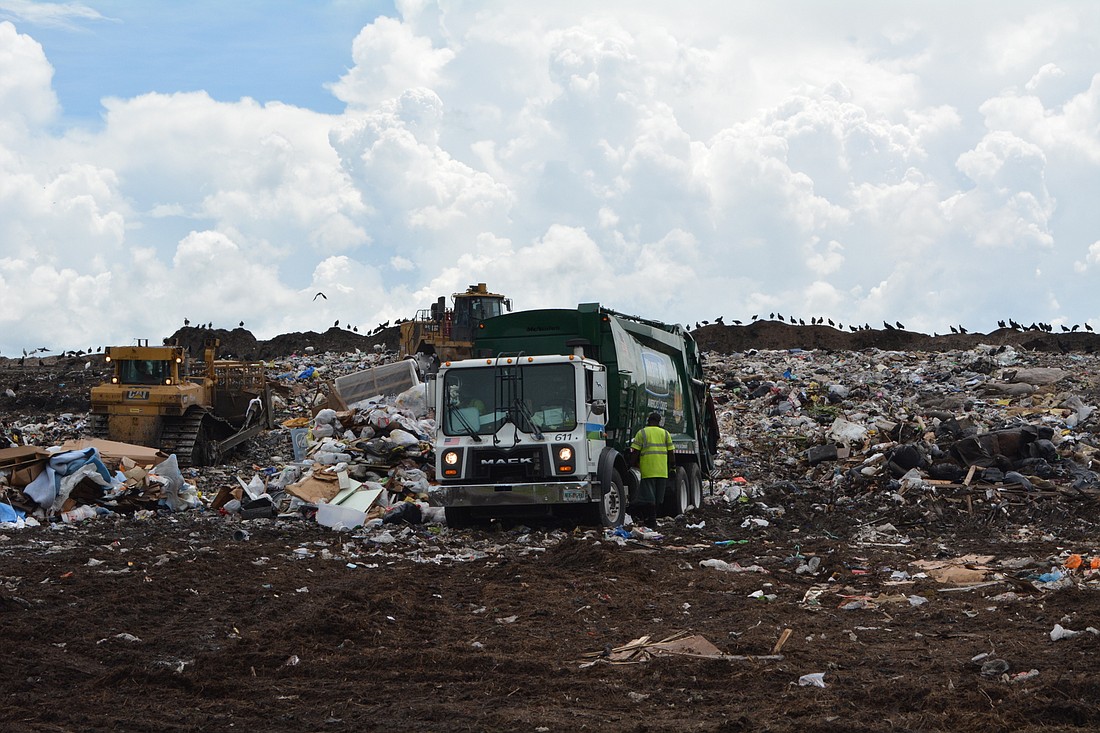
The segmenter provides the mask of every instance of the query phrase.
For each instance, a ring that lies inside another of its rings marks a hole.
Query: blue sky
[[[900,320],[914,330],[945,333],[952,324],[989,332],[1000,319],[1100,326],[1100,206],[1100,4],[1073,1],[882,2],[601,0],[333,2],[0,2],[0,356],[48,342],[55,351],[169,335],[186,319],[233,328],[241,319],[260,338],[343,323],[366,326],[411,315],[437,298],[482,281],[526,309],[598,301],[623,312],[680,323],[772,312],[858,324]]]
[[[52,22],[39,21],[25,24],[41,44],[55,71],[53,86],[65,112],[60,124],[97,123],[102,112],[102,96],[130,97],[152,91],[163,92],[206,90],[213,98],[224,101],[250,97],[262,102],[279,101],[328,113],[339,113],[344,107],[323,85],[336,80],[351,64],[351,43],[362,27],[381,14],[394,14],[393,3],[380,1],[294,2],[283,0],[217,2],[210,0],[193,0],[185,3],[160,0],[114,0],[83,4],[93,17],[64,17]],[[19,20],[21,5],[0,3],[0,19]]]

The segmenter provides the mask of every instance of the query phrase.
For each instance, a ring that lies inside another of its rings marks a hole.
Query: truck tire
[[[612,470],[609,485],[603,486],[597,510],[598,514],[597,518],[600,525],[606,527],[617,527],[622,525],[625,519],[626,503],[626,494],[623,480],[618,470]]]
[[[691,463],[687,469],[691,504],[693,509],[698,509],[702,507],[703,501],[703,474],[701,469],[697,463]]]
[[[684,467],[678,465],[667,488],[664,504],[665,513],[669,516],[677,516],[691,510],[691,500],[688,473]]]

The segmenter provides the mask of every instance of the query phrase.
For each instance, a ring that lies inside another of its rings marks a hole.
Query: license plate
[[[565,489],[563,492],[563,501],[568,502],[585,502],[589,499],[587,493],[582,489]]]

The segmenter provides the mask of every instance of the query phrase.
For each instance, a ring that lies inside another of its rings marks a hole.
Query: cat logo
[[[126,392],[125,399],[130,400],[147,400],[149,397],[149,390],[143,390],[133,389]]]

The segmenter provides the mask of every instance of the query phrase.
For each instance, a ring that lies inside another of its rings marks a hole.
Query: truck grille
[[[509,483],[530,481],[545,477],[545,450],[540,446],[526,446],[509,449],[489,448],[475,449],[470,452],[470,478],[481,482],[498,483]]]

